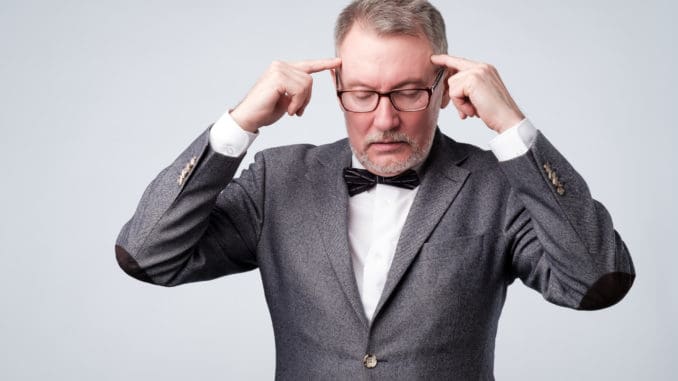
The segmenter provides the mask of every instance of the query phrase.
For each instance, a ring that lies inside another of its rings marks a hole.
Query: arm
[[[500,162],[500,166],[512,187],[511,201],[505,217],[505,234],[511,238],[512,261],[511,266],[514,277],[518,277],[528,286],[542,293],[545,299],[556,304],[582,310],[593,310],[611,306],[623,298],[630,288],[635,277],[635,272],[628,250],[618,233],[614,230],[611,218],[604,206],[592,198],[584,180],[544,136],[538,133],[532,146],[527,153],[510,160]]]
[[[236,226],[227,213],[216,208],[217,197],[221,191],[230,182],[242,159],[229,157],[217,153],[208,146],[209,132],[204,132],[168,167],[161,172],[146,189],[131,220],[124,225],[116,242],[116,257],[122,269],[130,275],[142,281],[169,286],[194,281],[211,279],[227,274],[249,270],[256,267],[256,260],[253,251],[252,235],[243,232],[254,230],[257,225],[256,213],[252,213],[246,220],[252,220],[250,226]],[[241,206],[243,211],[230,211],[239,215],[256,210],[256,202],[243,190],[232,197],[241,201],[232,203]]]
[[[511,186],[511,199],[505,215],[504,234],[509,237],[512,275],[538,291],[548,300],[556,304],[578,309],[590,310],[602,308],[615,304],[629,291],[635,277],[635,271],[627,248],[613,227],[611,218],[603,205],[593,200],[583,179],[545,137],[524,122],[524,117],[505,87],[496,69],[490,65],[445,55],[434,55],[431,59],[434,64],[446,66],[451,74],[447,81],[447,98],[443,103],[443,108],[449,101],[453,104],[461,118],[478,117],[491,129],[500,134],[490,145],[500,161],[500,166]]]
[[[341,60],[336,59],[305,61],[289,64],[275,61],[253,87],[245,98],[231,113],[224,116],[207,132],[198,137],[171,165],[161,172],[147,188],[132,219],[122,229],[116,243],[116,257],[121,268],[130,275],[140,280],[156,284],[171,286],[183,283],[211,279],[228,274],[250,270],[256,267],[256,246],[263,218],[262,211],[264,188],[263,178],[265,166],[261,155],[255,156],[255,163],[235,181],[233,177],[249,144],[232,144],[231,138],[246,135],[245,130],[255,134],[260,127],[273,123],[285,114],[301,115],[311,99],[312,73],[337,67]]]

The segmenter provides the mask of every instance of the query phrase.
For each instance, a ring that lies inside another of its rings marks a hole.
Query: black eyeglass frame
[[[445,67],[439,69],[438,73],[431,87],[425,88],[397,89],[387,92],[382,93],[375,90],[337,90],[336,93],[341,105],[346,111],[356,113],[366,113],[375,111],[379,104],[379,100],[383,97],[388,97],[391,104],[397,111],[404,112],[415,112],[424,110],[429,107],[431,98],[434,90],[436,89],[445,72]],[[372,109],[367,111],[355,111],[351,110],[345,106],[342,97],[343,93],[350,93],[352,92],[374,93],[378,95],[377,101]],[[428,96],[426,105],[420,108],[411,110],[404,110],[399,108],[395,103],[393,99],[393,94],[397,94],[406,91],[426,91]],[[335,72],[336,87],[339,88],[339,73],[337,69]]]

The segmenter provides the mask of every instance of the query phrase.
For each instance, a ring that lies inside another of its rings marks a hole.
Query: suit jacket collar
[[[373,321],[378,318],[379,313],[443,215],[461,189],[470,171],[458,166],[469,155],[466,147],[451,140],[437,130],[430,153],[420,173],[421,183],[403,228],[383,292],[373,317]],[[353,270],[348,240],[348,194],[342,175],[343,168],[351,165],[351,152],[347,138],[318,150],[316,160],[309,162],[309,170],[305,176],[313,183],[315,189],[312,206],[316,218],[315,222],[325,246],[326,252],[345,295],[361,322],[367,327],[369,323],[364,312]]]
[[[316,218],[315,223],[318,228],[319,235],[322,240],[328,257],[346,298],[362,324],[367,327],[369,323],[363,309],[353,269],[348,238],[348,192],[342,174],[344,168],[351,165],[351,152],[347,138],[326,146],[318,148],[317,155],[308,162],[309,169],[305,177],[312,183],[313,197],[311,206]]]
[[[378,319],[380,312],[407,270],[463,186],[470,172],[466,169],[459,166],[469,155],[466,146],[457,143],[445,136],[438,130],[435,135],[434,142],[426,162],[420,174],[421,181],[419,189],[411,207],[399,239],[394,256],[381,297],[374,314],[373,321]]]

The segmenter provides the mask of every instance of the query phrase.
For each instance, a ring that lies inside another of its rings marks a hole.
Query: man
[[[618,302],[632,286],[634,271],[630,256],[603,206],[592,199],[583,180],[542,134],[525,119],[492,66],[447,55],[444,24],[439,12],[427,2],[419,0],[380,1],[364,0],[351,3],[338,18],[335,37],[337,58],[293,63],[274,62],[240,104],[206,131],[148,186],[132,219],[122,228],[115,251],[122,269],[137,279],[167,286],[210,279],[259,267],[273,324],[276,344],[276,379],[493,379],[493,355],[497,324],[508,286],[517,277],[555,304],[585,310],[604,308]],[[300,145],[269,149],[257,154],[254,163],[237,179],[232,178],[256,132],[287,114],[302,116],[311,96],[312,73],[331,70],[349,138],[323,146]],[[451,103],[461,118],[478,117],[499,135],[491,142],[494,154],[447,138],[437,128],[438,112]]]

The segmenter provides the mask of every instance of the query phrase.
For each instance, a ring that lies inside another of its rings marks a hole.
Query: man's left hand
[[[449,75],[447,81],[450,100],[454,105],[462,119],[469,117],[478,116],[491,129],[499,133],[519,123],[524,117],[503,83],[497,71],[492,65],[472,61],[462,58],[441,54],[431,56],[431,61],[436,65],[447,67]]]

